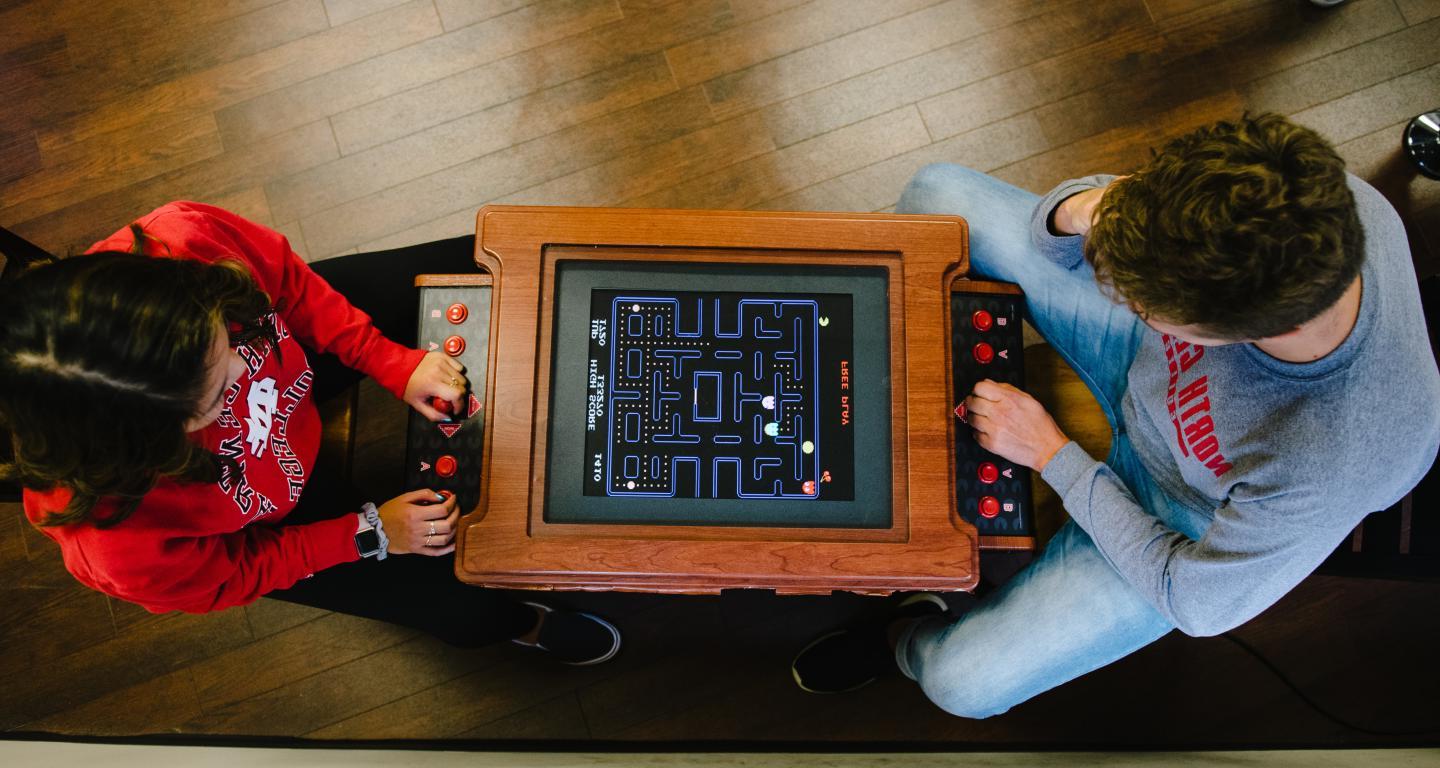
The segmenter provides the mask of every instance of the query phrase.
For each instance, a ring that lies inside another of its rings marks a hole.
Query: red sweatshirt
[[[225,407],[217,421],[190,436],[209,450],[239,462],[240,471],[215,483],[182,483],[164,478],[126,521],[102,530],[87,523],[39,529],[59,544],[68,570],[83,584],[154,611],[206,612],[248,603],[270,591],[288,587],[312,573],[359,558],[355,545],[356,517],[337,509],[337,518],[303,525],[278,526],[293,509],[313,468],[321,436],[321,424],[310,392],[313,376],[299,341],[316,351],[333,353],[348,366],[367,374],[398,397],[424,354],[385,339],[366,316],[307,267],[281,234],[214,206],[176,201],[137,220],[149,238],[144,247],[147,255],[195,258],[209,263],[227,256],[241,260],[276,307],[280,354],[244,354],[247,370],[225,394]],[[46,492],[24,491],[24,509],[33,524],[64,508],[72,493],[66,488]],[[93,246],[89,252],[132,249],[134,239],[128,227]],[[115,504],[103,499],[96,511],[102,517]]]

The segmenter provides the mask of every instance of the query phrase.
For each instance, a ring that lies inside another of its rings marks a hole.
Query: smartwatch
[[[380,554],[381,550],[379,535],[373,527],[366,523],[364,527],[355,534],[355,541],[358,553],[363,558],[375,558]]]
[[[363,558],[382,560],[386,559],[388,547],[388,541],[383,532],[378,513],[372,503],[366,503],[360,513],[355,536],[355,542],[358,554]]]

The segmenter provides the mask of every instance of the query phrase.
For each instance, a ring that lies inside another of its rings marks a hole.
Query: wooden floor
[[[1440,102],[1440,0],[1354,0],[1329,11],[1293,0],[230,0],[0,0],[0,223],[55,251],[77,250],[172,198],[211,201],[278,228],[311,260],[466,233],[484,202],[727,208],[887,210],[918,167],[940,159],[970,165],[1037,192],[1076,174],[1131,169],[1164,139],[1246,110],[1283,112],[1329,136],[1355,172],[1377,184],[1406,217],[1418,270],[1440,269],[1440,183],[1415,179],[1397,153],[1403,123]],[[816,632],[876,607],[864,598],[783,598],[749,592],[709,598],[590,595],[573,599],[621,622],[628,648],[616,662],[590,670],[559,669],[501,646],[460,653],[408,631],[268,601],[210,616],[156,616],[75,586],[51,545],[10,506],[0,507],[0,728],[83,734],[198,733],[401,738],[934,742],[942,744],[1272,746],[1417,743],[1430,737],[1371,735],[1329,723],[1229,640],[1175,636],[987,722],[962,721],[938,712],[911,683],[891,679],[852,696],[807,697],[789,682],[789,656]],[[1239,632],[1328,710],[1374,731],[1440,726],[1439,586],[1315,577]],[[367,389],[360,456],[380,481],[398,471],[395,405]]]

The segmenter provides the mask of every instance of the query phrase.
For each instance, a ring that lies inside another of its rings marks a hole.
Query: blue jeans
[[[1125,656],[1168,633],[1174,627],[1117,573],[1080,526],[1068,521],[1029,566],[955,622],[934,618],[913,625],[900,638],[895,655],[902,672],[916,680],[929,698],[949,713],[976,719],[996,715],[1043,692]],[[1190,537],[1199,539],[1209,521],[1172,501],[1158,488],[1131,448],[1119,406],[1145,326],[1138,317],[1100,292],[1088,263],[1069,270],[1042,256],[1031,243],[1030,217],[1040,197],[979,172],[946,163],[924,167],[907,185],[896,212],[959,214],[970,226],[970,275],[1019,284],[1026,294],[1027,318],[1079,375],[1100,403],[1112,428],[1112,449],[1106,461],[1145,510]]]

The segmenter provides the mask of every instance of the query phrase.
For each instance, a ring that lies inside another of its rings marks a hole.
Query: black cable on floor
[[[1420,736],[1440,733],[1440,724],[1417,730],[1399,730],[1395,731],[1371,729],[1354,724],[1326,710],[1307,695],[1267,658],[1256,649],[1232,633],[1226,632],[1222,636],[1235,644],[1255,658],[1298,697],[1302,701],[1319,714],[1334,723],[1351,730],[1370,735],[1385,736]]]

